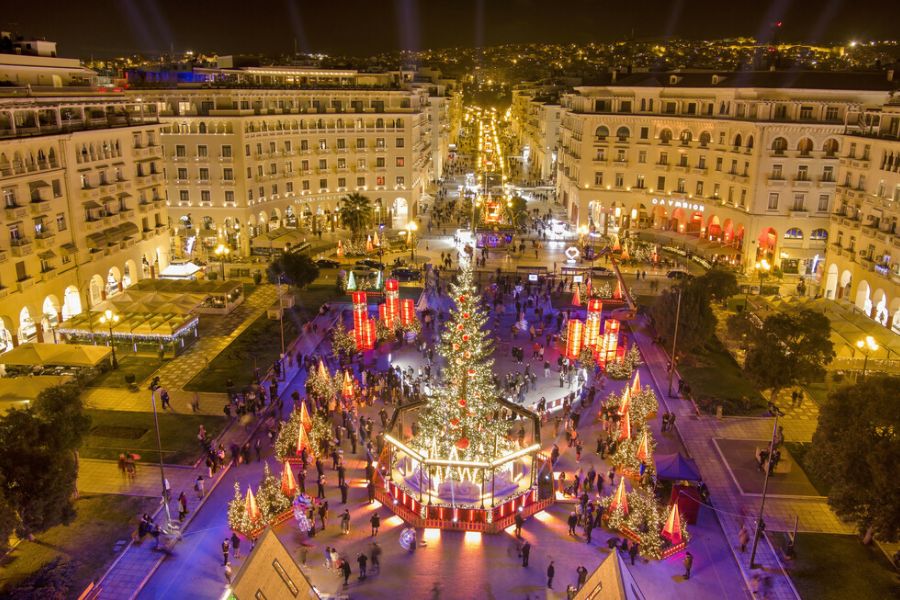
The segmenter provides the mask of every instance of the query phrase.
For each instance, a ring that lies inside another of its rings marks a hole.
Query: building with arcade
[[[852,142],[843,134],[865,112],[885,105],[897,84],[892,72],[681,72],[629,74],[605,86],[579,87],[561,98],[563,113],[559,139],[558,195],[573,222],[599,234],[618,236],[628,233],[677,248],[711,262],[723,262],[750,272],[763,259],[787,275],[822,277],[837,194],[843,182],[841,172]],[[856,142],[858,156],[867,144]]]

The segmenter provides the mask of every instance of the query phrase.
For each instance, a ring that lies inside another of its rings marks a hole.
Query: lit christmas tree
[[[449,460],[489,462],[510,449],[507,423],[495,415],[499,408],[496,399],[499,395],[492,379],[493,360],[491,343],[486,329],[487,317],[480,305],[478,293],[473,282],[470,266],[466,263],[461,271],[458,284],[451,286],[451,296],[455,303],[441,338],[440,353],[447,361],[443,373],[443,384],[437,386],[418,418],[418,433],[412,443],[413,447],[427,457]],[[474,481],[476,476],[471,470],[457,467],[446,467],[438,478]]]

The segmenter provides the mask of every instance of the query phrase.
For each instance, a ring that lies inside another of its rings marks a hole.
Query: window
[[[827,212],[829,207],[830,200],[830,196],[827,194],[820,194],[819,196],[817,208],[818,212]]]
[[[366,185],[365,182],[365,177],[357,177],[356,181],[356,185],[359,187],[363,187]]]
[[[798,165],[797,180],[800,181],[809,181],[808,169],[808,165]]]
[[[67,230],[66,217],[64,213],[58,213],[56,217],[56,226],[57,230],[61,232]]]
[[[624,100],[626,101],[621,101],[620,105],[620,109],[619,112],[628,113],[632,112],[632,102],[629,100]]]
[[[685,188],[686,184],[686,180],[680,177],[677,181],[677,192],[682,193],[686,193],[686,189]]]
[[[346,169],[346,159],[344,158],[339,158],[337,162],[337,168],[340,169]]]
[[[175,148],[175,156],[179,158],[182,158],[186,156],[186,148],[183,144],[178,144]]]
[[[706,169],[707,166],[706,161],[706,156],[700,156],[698,160],[698,168],[702,169]]]
[[[704,186],[704,182],[702,180],[698,180],[696,184],[696,196],[701,197],[703,197]]]
[[[605,154],[606,150],[602,148],[600,148],[596,150],[596,155],[595,160],[598,161],[604,161],[606,160],[606,156]]]
[[[209,179],[209,169],[207,168],[200,168],[199,171],[199,179],[202,181],[208,181]]]
[[[318,148],[321,150],[327,150],[327,140],[321,138],[318,142]]]
[[[641,127],[640,130],[640,135],[639,133],[640,139],[641,139],[645,140],[649,138],[649,128],[647,127]]]
[[[62,196],[61,185],[59,179],[55,179],[51,181],[52,187],[53,198],[57,198]]]
[[[643,164],[645,164],[647,159],[647,152],[644,150],[640,150],[638,156],[638,163]]]
[[[604,175],[603,172],[595,172],[594,177],[594,185],[597,186],[602,186],[603,184]]]
[[[616,173],[615,176],[615,187],[620,188],[624,186],[624,175],[621,173]]]
[[[234,191],[230,190],[226,190],[224,194],[224,200],[226,204],[235,202],[235,198]]]
[[[327,179],[323,179],[325,178],[319,180],[319,187],[320,189],[324,189],[327,188]]]
[[[834,182],[834,166],[823,166],[822,181],[825,182]]]
[[[816,229],[811,232],[810,236],[810,240],[823,241],[828,240],[828,230],[819,228],[821,229]]]
[[[198,145],[197,150],[197,156],[201,158],[206,158],[208,155],[208,147],[205,145]]]
[[[739,206],[743,209],[746,205],[747,190],[742,188],[740,198],[740,202]]]
[[[357,169],[361,170],[365,170],[367,166],[366,163],[366,159],[364,158],[359,158],[361,159],[357,159]]]
[[[180,166],[177,170],[177,179],[183,181],[188,179],[188,172],[187,168],[181,167]]]
[[[294,189],[293,182],[289,181],[287,182],[286,183],[286,193],[293,193]]]
[[[839,115],[838,108],[830,106],[826,107],[825,118],[828,121],[835,121],[839,120]]]
[[[716,163],[715,170],[718,171],[722,171],[723,165],[723,158],[721,157],[717,157],[716,159]]]
[[[784,239],[795,240],[802,240],[804,237],[802,230],[798,228],[791,228],[786,231],[784,235]]]
[[[384,149],[385,147],[385,142],[384,138],[376,138],[376,143],[375,145],[376,149]]]
[[[403,148],[405,140],[402,138],[398,137],[395,141],[395,147],[398,148]]]
[[[719,198],[720,192],[720,184],[718,183],[714,183],[714,185],[712,197],[715,198]]]
[[[779,195],[778,193],[769,193],[768,202],[768,210],[778,210]]]
[[[303,180],[301,186],[303,191],[309,191],[310,189],[310,181],[308,180]]]
[[[800,111],[800,120],[811,120],[813,117],[813,107],[809,106],[801,106]]]
[[[659,176],[657,180],[657,189],[661,192],[665,191],[666,180],[665,176]]]
[[[668,164],[667,153],[665,152],[660,152],[659,156],[659,160],[658,164],[661,165],[666,165]]]
[[[224,168],[223,171],[223,180],[226,181],[233,181],[234,179],[233,169],[231,168]]]
[[[385,161],[384,157],[380,157],[376,158],[376,167],[379,168],[384,168],[385,166]]]
[[[337,147],[340,151],[341,150],[346,148],[346,143],[344,138],[339,138],[337,141]]]
[[[379,186],[384,186],[385,184],[385,180],[384,176],[380,176],[376,177],[376,185]]]
[[[636,182],[635,187],[639,189],[644,189],[645,187],[645,179],[644,175],[637,175],[636,178]]]
[[[805,194],[801,193],[795,193],[794,195],[792,207],[792,211],[805,211]]]
[[[245,147],[245,156],[250,157],[251,155],[251,148],[249,144],[246,144]]]
[[[190,202],[190,198],[189,191],[187,190],[179,190],[179,201],[183,203],[188,203]]]
[[[396,166],[399,167],[404,167],[404,157],[396,157]]]
[[[617,152],[617,156],[616,160],[619,162],[625,162],[626,160],[626,151],[623,149],[618,149]]]
[[[211,196],[209,191],[207,190],[203,190],[200,192],[201,196],[201,203],[210,203],[211,201]]]
[[[342,177],[338,177],[338,187],[341,188],[345,188],[346,186],[346,178]]]
[[[357,138],[356,141],[356,147],[359,151],[366,148],[366,143],[364,138]]]

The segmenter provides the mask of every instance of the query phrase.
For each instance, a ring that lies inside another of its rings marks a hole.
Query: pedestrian
[[[230,547],[229,538],[225,538],[221,546],[223,554],[223,566],[227,566],[228,562]]]
[[[199,411],[200,400],[199,396],[199,392],[194,391],[190,405],[192,412],[195,413]]]
[[[350,528],[350,521],[351,517],[349,511],[350,510],[345,509],[341,516],[341,534],[345,535],[349,534]]]
[[[376,570],[380,572],[380,561],[381,549],[377,542],[373,541],[370,556],[371,561],[373,570]]]
[[[351,574],[351,569],[348,561],[344,559],[341,559],[341,572],[344,579],[344,587],[347,587],[349,583],[349,579]]]
[[[334,566],[332,562],[331,551],[330,547],[326,546],[324,550],[324,557],[325,565],[328,570],[331,570]]]
[[[227,562],[224,566],[224,572],[225,578],[227,583],[230,584],[232,580],[232,574],[233,572],[231,567]]]
[[[554,562],[551,560],[547,569],[547,585],[548,589],[552,589],[553,580],[555,573]]]
[[[322,525],[321,529],[325,530],[328,516],[328,505],[327,501],[321,504],[318,509],[318,513]]]
[[[202,499],[205,494],[205,484],[204,479],[202,475],[198,475],[195,481],[194,488],[197,495],[198,499]]]
[[[588,570],[583,565],[579,565],[576,571],[577,573],[577,589],[581,589],[584,585],[588,574]]]
[[[738,534],[738,539],[740,546],[740,550],[742,554],[746,551],[746,547],[749,541],[749,535],[747,530],[745,524],[742,524],[740,530]]]
[[[317,499],[325,499],[325,474],[320,474],[317,482],[318,486],[318,490]]]
[[[360,552],[357,557],[357,561],[359,566],[360,573],[358,578],[361,580],[365,579],[367,575],[367,566],[368,558],[365,553]]]
[[[170,397],[167,389],[163,388],[160,392],[160,397],[162,405],[162,409],[164,410],[171,407],[170,402]]]
[[[529,560],[531,548],[531,544],[526,540],[521,548],[522,566],[524,567],[528,567]]]
[[[235,531],[233,532],[231,538],[231,544],[233,556],[236,559],[240,558],[240,539]]]
[[[521,533],[524,520],[520,512],[516,512],[514,520],[515,520],[515,534],[516,538],[521,539]]]
[[[345,481],[340,483],[339,487],[341,495],[341,501],[343,505],[347,503],[349,488],[348,484]]]
[[[638,553],[639,548],[639,544],[637,542],[633,542],[628,552],[631,561],[631,565],[634,566],[636,557]]]
[[[370,504],[374,503],[375,499],[375,486],[374,481],[369,481],[367,485],[368,502]]]
[[[179,511],[179,521],[182,522],[187,514],[188,512],[187,503],[187,499],[183,490],[181,492],[177,500]]]
[[[683,576],[685,580],[689,580],[693,563],[693,558],[692,554],[688,550],[685,554],[685,556],[683,561],[683,565],[685,569],[685,572]]]
[[[371,526],[371,536],[373,537],[377,535],[380,527],[380,516],[376,511],[372,516],[370,520]]]
[[[569,532],[568,530],[569,535],[573,536],[577,536],[575,528],[578,521],[578,517],[577,512],[573,510],[568,518],[568,524]]]

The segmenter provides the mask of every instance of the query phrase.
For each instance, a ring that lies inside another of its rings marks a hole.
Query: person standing
[[[360,552],[357,557],[357,561],[359,566],[359,579],[362,580],[366,579],[367,573],[367,566],[368,558],[366,554],[362,552]]]
[[[205,484],[204,479],[202,475],[198,475],[195,481],[194,489],[197,494],[198,499],[202,499],[205,494]]]
[[[548,589],[552,589],[553,580],[555,573],[554,562],[551,560],[547,569],[547,585]]]
[[[639,548],[639,544],[637,542],[633,542],[628,552],[630,557],[631,565],[634,566],[636,557],[638,553]]]
[[[572,511],[568,518],[568,531],[569,535],[573,536],[577,536],[575,528],[577,524],[578,520],[578,516],[576,512]]]
[[[233,532],[231,538],[231,544],[233,557],[236,559],[240,558],[240,539],[235,531]]]
[[[351,574],[351,569],[349,563],[346,559],[341,559],[341,563],[340,570],[341,568],[341,573],[344,579],[344,587],[347,587],[349,583],[349,579]]]
[[[588,573],[587,569],[581,564],[577,569],[577,589],[581,589],[585,584]]]
[[[341,500],[342,504],[346,504],[348,499],[349,486],[346,481],[342,481],[339,485],[341,496]]]
[[[346,509],[341,515],[341,531],[343,535],[349,534],[350,528],[350,521],[351,517],[349,512],[350,511]]]
[[[685,580],[689,580],[693,563],[693,558],[692,554],[688,551],[685,555],[683,562],[683,565],[685,569],[685,572],[683,576]]]
[[[370,556],[371,561],[373,570],[380,572],[380,561],[381,549],[377,542],[373,541]]]
[[[746,547],[749,542],[749,534],[746,528],[745,524],[742,524],[740,530],[738,534],[738,539],[740,546],[740,550],[742,554],[746,551]]]
[[[188,512],[186,495],[185,495],[184,491],[181,491],[177,500],[178,505],[179,509],[179,513],[178,517],[180,522],[183,522],[185,517]]]
[[[325,499],[325,474],[320,474],[317,481],[318,487],[317,499]]]
[[[524,520],[520,512],[516,512],[515,517],[515,534],[516,538],[521,539],[522,536],[521,533]]]
[[[227,538],[223,540],[221,547],[223,555],[223,566],[227,566],[228,562],[230,547],[229,539]]]
[[[367,485],[367,491],[369,505],[370,504],[374,503],[375,499],[375,485],[374,481],[369,481]]]
[[[377,535],[380,527],[380,517],[377,512],[372,515],[370,520],[371,526],[371,536],[373,537]]]
[[[523,545],[521,550],[522,562],[522,567],[528,567],[529,560],[531,547],[530,543],[526,540]]]

